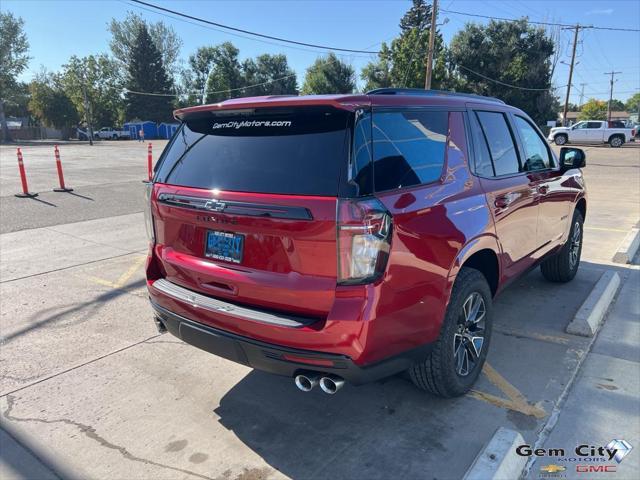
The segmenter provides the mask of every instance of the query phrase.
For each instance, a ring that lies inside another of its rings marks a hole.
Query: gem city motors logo
[[[570,464],[575,464],[574,472],[583,473],[612,473],[617,471],[617,467],[633,448],[628,441],[620,439],[614,439],[605,446],[583,444],[576,446],[573,452],[568,454],[563,448],[534,448],[527,444],[520,445],[516,448],[516,452],[519,456],[530,457],[556,457],[557,464],[551,464],[540,467],[540,476],[551,477],[561,477]],[[605,464],[613,461],[617,463]]]

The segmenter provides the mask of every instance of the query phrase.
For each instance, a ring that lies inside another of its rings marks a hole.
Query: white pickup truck
[[[104,127],[99,130],[94,132],[94,139],[113,139],[115,140],[120,139],[130,139],[130,132],[127,130],[116,130],[111,127]]]
[[[557,145],[564,145],[568,143],[576,143],[580,144],[585,143],[601,144],[608,143],[613,147],[620,147],[627,142],[633,141],[635,134],[635,130],[631,128],[609,128],[608,121],[594,120],[585,120],[577,123],[570,127],[561,127],[551,128],[548,138],[549,142],[553,141]]]

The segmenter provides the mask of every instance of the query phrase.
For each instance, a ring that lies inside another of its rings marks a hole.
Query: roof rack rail
[[[430,96],[437,96],[441,95],[443,96],[464,97],[478,100],[491,101],[503,104],[505,104],[505,102],[497,98],[468,93],[463,93],[440,90],[427,90],[411,88],[379,88],[366,92],[366,95],[407,95]]]

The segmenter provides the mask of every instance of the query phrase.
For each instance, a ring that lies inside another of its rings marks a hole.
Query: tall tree
[[[59,83],[68,97],[72,102],[83,120],[86,124],[98,127],[115,125],[122,122],[124,118],[124,103],[121,95],[123,84],[120,78],[117,65],[114,60],[104,54],[81,57],[72,56],[65,65],[57,83]]]
[[[461,80],[461,90],[483,95],[494,96],[525,111],[540,125],[544,125],[546,121],[557,118],[558,102],[551,89],[553,43],[543,29],[530,26],[524,19],[520,21],[491,21],[486,25],[468,24],[453,37],[450,46],[450,58]],[[520,88],[509,87],[503,84],[513,85]]]
[[[21,18],[17,18],[10,12],[4,12],[0,11],[0,121],[2,132],[2,139],[6,142],[12,141],[8,128],[5,115],[5,103],[9,101],[16,95],[18,86],[16,78],[26,69],[30,58],[28,55],[29,46],[28,41],[23,29],[24,23]]]
[[[190,69],[191,76],[186,82],[189,88],[198,92],[197,103],[204,103],[206,100],[206,89],[209,76],[214,66],[214,62],[216,58],[216,48],[211,46],[204,46],[197,49],[195,53],[189,56],[188,62]]]
[[[244,82],[242,70],[238,57],[239,51],[231,42],[226,42],[215,47],[213,54],[213,67],[208,78],[206,100],[209,103],[219,102],[233,97],[242,96],[240,89],[244,86]]]
[[[412,5],[400,21],[400,36],[392,41],[390,46],[383,42],[377,60],[366,65],[361,72],[361,77],[365,82],[365,91],[377,88],[392,87],[424,88],[426,72],[427,54],[427,47],[429,39],[432,8],[425,0],[413,0]],[[448,67],[446,52],[441,34],[436,32],[434,48],[434,65],[432,81],[432,85],[434,89],[453,88],[455,84],[452,74]]]
[[[625,109],[625,104],[621,101],[617,99],[612,99],[611,102],[611,111],[624,111]]]
[[[607,102],[602,100],[590,99],[583,105],[577,120],[606,120],[607,116]]]
[[[355,88],[355,73],[353,68],[349,65],[343,62],[333,53],[329,53],[326,57],[320,57],[307,69],[304,82],[301,93],[305,95],[312,94],[321,94],[352,93]]]
[[[126,82],[127,91],[125,95],[126,117],[130,119],[152,120],[157,122],[170,120],[173,102],[171,81],[164,67],[161,53],[156,47],[145,25],[139,26],[128,66],[128,72]]]
[[[63,136],[67,138],[70,127],[77,124],[79,120],[78,113],[73,103],[63,89],[60,76],[42,72],[35,77],[29,85],[30,98],[28,106],[30,110],[37,119],[46,126],[54,127],[62,130]]]
[[[262,54],[254,59],[246,59],[242,66],[245,86],[257,85],[243,90],[243,95],[250,96],[291,94],[296,95],[298,92],[296,76],[295,72],[289,67],[286,56],[283,54],[272,55],[268,54]]]
[[[161,21],[155,22],[147,22],[142,16],[129,11],[124,20],[119,21],[115,19],[111,20],[108,27],[112,35],[110,46],[111,51],[120,64],[122,77],[126,77],[129,63],[137,46],[137,37],[139,29],[144,26],[147,30],[156,48],[160,52],[164,66],[172,82],[177,78],[180,69],[179,58],[182,41],[173,28]]]

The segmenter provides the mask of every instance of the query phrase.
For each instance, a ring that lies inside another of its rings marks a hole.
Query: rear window
[[[263,193],[337,196],[340,175],[347,166],[348,156],[350,113],[334,109],[321,108],[299,109],[246,110],[234,112],[207,113],[199,118],[187,120],[164,153],[155,181],[169,184],[208,189]]]

